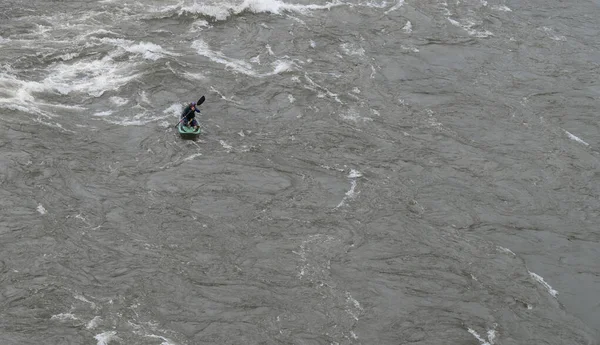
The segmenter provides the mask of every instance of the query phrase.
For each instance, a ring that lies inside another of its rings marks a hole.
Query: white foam
[[[323,5],[312,4],[306,5],[296,4],[292,4],[276,0],[245,0],[242,6],[244,10],[247,8],[253,12],[260,13],[265,12],[278,14],[284,11],[303,13],[313,10],[319,10],[330,9],[333,7],[342,5],[342,3],[338,1],[330,2]]]
[[[145,59],[153,60],[157,60],[161,58],[165,55],[177,56],[178,54],[169,52],[165,50],[160,46],[156,44],[147,42],[142,42],[137,44],[133,44],[129,46],[122,47],[129,52],[141,54]]]
[[[129,102],[127,99],[115,96],[111,96],[113,97],[110,97],[110,101],[115,104],[115,105],[120,106],[127,104]]]
[[[93,116],[97,116],[101,117],[105,116],[109,116],[114,113],[113,112],[112,110],[107,110],[105,111],[97,112],[93,114]]]
[[[9,64],[2,64],[4,65],[0,65],[0,71],[3,71],[14,75],[15,72],[13,67]]]
[[[488,331],[488,337],[487,341],[482,337],[474,330],[470,328],[468,328],[468,332],[472,334],[476,339],[480,341],[481,345],[494,345],[493,340],[495,337],[495,331],[492,330]],[[493,332],[492,335],[492,339],[490,339],[489,331]]]
[[[363,308],[357,300],[353,298],[351,294],[348,292],[346,292],[346,296],[347,302],[351,303],[354,307],[362,311],[364,310]]]
[[[493,344],[496,337],[496,333],[494,329],[489,329],[487,333],[488,337],[488,342],[489,340],[490,344]]]
[[[345,54],[348,55],[353,56],[351,55],[364,56],[365,54],[365,50],[361,47],[356,47],[354,44],[350,43],[344,43],[340,45]]]
[[[45,90],[54,90],[62,94],[68,94],[72,92],[79,92],[86,93],[92,96],[97,97],[101,96],[106,90],[115,90],[139,75],[132,73],[133,65],[130,63],[115,63],[110,56],[106,56],[99,60],[81,60],[71,64],[66,64],[60,63],[55,66],[47,78],[42,81],[41,84]]]
[[[372,65],[370,65],[371,69],[371,73],[370,77],[371,79],[375,78],[375,74],[377,73],[375,67]]]
[[[38,103],[33,96],[32,93],[37,92],[42,92],[48,89],[43,83],[32,81],[23,81],[10,72],[6,73],[0,73],[0,107],[12,110],[22,111],[29,113],[36,113],[47,118],[52,118],[54,115],[38,107]]]
[[[332,167],[325,165],[320,165],[320,167],[321,167],[328,170],[335,170],[340,172],[344,172],[345,170],[346,169]]]
[[[380,3],[371,1],[369,1],[365,3],[361,3],[358,5],[372,8],[384,8],[389,4],[385,0]]]
[[[354,169],[351,169],[350,174],[349,172],[348,178],[356,178],[361,177],[364,175],[361,172]]]
[[[211,86],[210,88],[212,92],[214,92],[218,94],[221,99],[238,105],[241,104],[237,101],[233,100],[233,97],[235,96],[229,97],[229,98],[224,95],[218,90]]]
[[[304,75],[305,79],[309,82],[310,85],[304,85],[305,88],[314,91],[318,91],[319,89],[325,91],[325,94],[320,93],[316,96],[322,98],[326,95],[332,98],[337,102],[341,104],[343,104],[343,102],[338,98],[338,94],[333,93],[326,88],[320,85],[315,82],[305,73]],[[297,82],[300,80],[295,76],[291,78],[293,81]]]
[[[183,110],[183,105],[179,103],[174,103],[164,110],[163,111],[164,114],[170,114],[179,117],[181,114]]]
[[[0,37],[0,44],[2,44],[10,42],[12,40],[9,38],[3,38],[1,35]]]
[[[553,29],[546,27],[542,27],[542,30],[547,33],[552,40],[561,41],[565,41],[567,40],[565,36],[561,35],[555,35]]]
[[[588,146],[590,145],[578,137],[569,132],[565,130],[564,131],[568,136],[570,139],[578,142],[586,146]]]
[[[112,341],[118,341],[122,340],[116,335],[118,333],[115,331],[108,331],[98,334],[94,337],[97,341],[97,345],[107,345]]]
[[[22,81],[11,75],[3,74],[0,77],[0,91],[2,91],[2,101],[6,100],[10,109],[28,111],[31,109],[19,104],[32,103],[34,99],[30,92],[42,88],[40,84],[36,82],[28,82]],[[16,104],[12,104],[13,100]]]
[[[346,301],[349,306],[345,311],[349,314],[357,321],[359,320],[359,316],[362,311],[364,311],[363,307],[360,304],[357,300],[353,298],[351,294],[348,292],[346,292]]]
[[[385,12],[385,14],[387,14],[393,11],[399,9],[403,4],[404,6],[404,0],[397,0],[397,3]]]
[[[62,321],[71,320],[77,320],[77,317],[70,313],[59,313],[61,314],[52,315],[51,318],[53,320],[58,320]]]
[[[531,276],[532,277],[546,288],[549,293],[554,297],[555,297],[558,295],[558,291],[555,290],[547,283],[545,281],[542,277],[537,274],[530,271],[529,272],[529,273]]]
[[[207,43],[200,39],[193,42],[191,47],[195,48],[198,54],[206,57],[213,61],[224,65],[244,74],[249,75],[256,75],[252,68],[252,65],[244,61],[236,59],[226,57],[223,53],[219,51],[215,51],[211,50]]]
[[[258,55],[250,59],[250,62],[255,63],[260,65],[260,55]]]
[[[261,75],[264,76],[268,76],[282,73],[286,71],[288,71],[292,69],[292,63],[288,61],[287,61],[278,60],[273,63],[275,66],[273,72],[268,73]]]
[[[478,24],[470,20],[466,20],[466,23],[462,23],[455,20],[451,18],[447,18],[450,23],[455,26],[459,27],[465,30],[469,35],[474,36],[480,38],[485,38],[491,36],[493,36],[493,33],[487,30],[483,30],[483,31],[473,29],[473,27]]]
[[[41,102],[37,102],[37,104],[46,107],[58,108],[63,109],[70,110],[83,111],[88,109],[86,108],[78,105],[58,104],[52,104]]]
[[[146,91],[142,91],[140,94],[140,98],[141,102],[148,104],[151,104],[150,100],[148,99]]]
[[[83,302],[90,304],[90,306],[94,309],[96,308],[96,304],[95,303],[88,300],[83,296],[79,295],[75,295],[74,298]]]
[[[145,59],[151,60],[155,61],[167,55],[174,56],[179,56],[179,54],[169,52],[164,49],[159,45],[149,42],[141,42],[137,43],[133,41],[119,38],[101,38],[100,41],[114,45],[120,47],[126,51],[132,53],[141,55]]]
[[[363,176],[361,172],[357,170],[353,169],[351,169],[349,175],[348,173],[348,178],[352,179],[352,181],[350,181],[350,190],[346,192],[346,194],[342,200],[336,207],[337,208],[342,207],[348,199],[353,199],[361,192],[355,192],[356,188],[356,179]]]
[[[87,219],[83,216],[80,214],[78,214],[73,217],[80,220],[81,220],[85,223],[87,223]],[[68,215],[67,218],[69,217]]]
[[[442,6],[444,10],[444,14],[448,16],[452,15],[453,14],[449,11],[448,6],[448,5],[447,1],[444,1],[440,3]]]
[[[498,246],[497,247],[498,249],[506,253],[510,254],[514,256],[516,256],[516,254],[509,249],[504,247]]]
[[[69,130],[64,128],[61,123],[55,122],[54,123],[45,121],[38,117],[39,118],[34,118],[32,121],[36,122],[49,127],[57,128],[65,132],[76,133],[75,131]]]
[[[265,47],[266,48],[268,53],[269,53],[269,55],[273,56],[275,55],[273,51],[272,50],[271,46],[268,44],[266,44]]]
[[[39,204],[37,207],[37,211],[41,214],[43,215],[47,213],[46,209],[44,208],[42,204]]]
[[[205,20],[200,19],[195,21],[194,21],[191,26],[191,31],[193,32],[197,32],[203,30],[204,28],[208,28],[210,27],[209,23]]]
[[[401,48],[407,50],[412,51],[410,52],[418,53],[419,51],[419,49],[418,48],[402,45],[401,44]]]
[[[100,35],[104,36],[109,35],[120,36],[118,33],[104,29],[100,29],[89,32],[87,32],[81,36],[81,39],[84,40],[88,39],[91,36],[100,36]]]
[[[434,116],[434,112],[430,109],[426,109],[426,111],[428,115],[428,117],[426,121],[429,126],[441,131],[443,131],[444,130],[443,125],[442,123],[438,121],[436,117]]]
[[[68,54],[63,54],[56,57],[64,61],[68,61],[73,59],[79,56],[81,54],[77,53],[66,53]]]
[[[96,316],[86,324],[86,329],[92,329],[97,327],[98,325],[102,320],[100,317],[101,316]]]
[[[187,161],[192,160],[197,157],[202,156],[202,153],[195,153],[197,154],[193,154],[183,159],[182,161]]]
[[[363,121],[361,122],[373,121],[373,119],[368,117],[361,117],[359,111],[354,108],[350,108],[345,112],[341,113],[340,116],[342,119],[351,121],[356,122]]]
[[[504,5],[495,5],[491,7],[494,10],[506,12],[512,12],[512,10],[508,7]]]
[[[412,31],[412,23],[410,21],[406,21],[408,22],[403,26],[402,30],[403,30],[407,33],[411,33]]]
[[[200,80],[204,81],[208,79],[206,76],[200,73],[184,72],[186,73],[184,73],[187,78],[187,79],[196,80]]]
[[[355,189],[357,184],[355,180],[352,180],[351,182],[351,186],[350,190],[345,193],[345,196],[338,206],[339,207],[343,205],[345,200],[348,198],[353,198],[356,196]]]
[[[223,140],[220,140],[219,142],[223,148],[224,148],[228,151],[226,152],[232,152],[230,151],[234,148],[232,146],[227,143]]]
[[[179,12],[180,15],[187,13],[201,14],[207,16],[212,17],[217,20],[226,20],[230,15],[234,14],[231,7],[226,3],[222,5],[218,5],[200,4],[195,2],[191,5],[187,6],[182,6]]]
[[[282,14],[285,12],[294,12],[302,14],[317,10],[324,10],[343,5],[344,3],[337,1],[326,3],[322,5],[311,4],[307,5],[297,4],[293,4],[277,0],[245,0],[241,2],[240,1],[227,1],[216,2],[212,4],[201,3],[195,2],[190,5],[176,5],[180,6],[179,14],[192,13],[212,17],[217,20],[225,20],[233,15],[237,15],[246,11],[256,13],[261,13]],[[154,10],[150,9],[151,12],[169,13],[173,11],[173,6],[169,6]]]
[[[192,42],[192,47],[196,49],[198,54],[206,57],[213,61],[221,64],[243,74],[256,77],[264,77],[278,74],[291,69],[292,63],[288,61],[277,60],[271,64],[274,68],[272,72],[262,73],[256,72],[251,64],[242,60],[227,57],[222,52],[211,50],[208,44],[200,39]]]
[[[319,234],[315,234],[313,235],[309,235],[307,239],[302,241],[299,251],[292,251],[292,253],[300,256],[300,261],[304,263],[300,269],[298,276],[301,280],[306,273],[310,273],[318,268],[310,264],[309,260],[312,256],[309,256],[310,252],[310,248],[306,248],[312,243],[318,243],[316,244],[326,243],[330,241],[335,240],[335,238],[331,236]]]
[[[162,336],[155,335],[153,334],[148,334],[150,335],[146,335],[146,337],[157,338],[163,340],[160,345],[177,345],[177,344],[173,342],[169,339]]]

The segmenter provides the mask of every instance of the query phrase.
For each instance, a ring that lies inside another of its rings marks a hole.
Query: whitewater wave
[[[225,67],[249,76],[258,77],[263,77],[275,75],[287,71],[291,70],[294,64],[290,61],[284,60],[278,60],[272,63],[273,70],[265,73],[261,73],[255,70],[252,64],[242,60],[228,57],[223,53],[219,51],[212,50],[208,44],[201,39],[192,42],[192,48],[196,49],[197,53],[208,58],[214,62],[225,65]]]
[[[180,4],[146,8],[146,11],[150,13],[152,17],[163,17],[193,15],[199,15],[208,17],[218,21],[223,21],[228,19],[229,17],[242,14],[246,12],[255,13],[259,13],[282,14],[286,12],[305,14],[317,10],[326,10],[337,6],[346,5],[342,2],[337,0],[320,5],[316,4],[293,4],[278,0],[245,0],[241,3],[237,2],[229,1],[206,3]]]
[[[139,43],[129,40],[118,38],[103,38],[99,41],[117,46],[130,53],[141,55],[144,59],[151,60],[155,61],[165,56],[180,56],[180,54],[175,53],[167,51],[159,45],[149,42],[139,42]]]
[[[119,53],[113,53],[98,59],[81,59],[77,61],[69,60],[58,62],[49,67],[46,76],[39,80],[23,80],[13,72],[0,72],[0,107],[27,112],[36,113],[46,117],[53,117],[54,115],[47,111],[48,106],[56,106],[52,104],[46,104],[42,108],[38,94],[43,93],[52,93],[60,95],[68,95],[72,93],[79,93],[97,97],[109,90],[115,90],[143,74],[135,71],[136,63],[127,61],[117,62],[113,59]]]
[[[107,345],[112,342],[119,342],[121,339],[117,336],[117,332],[115,331],[108,331],[98,334],[94,337],[97,341],[97,345]]]
[[[106,91],[112,89],[117,89],[140,75],[132,71],[134,65],[128,62],[116,63],[110,55],[98,60],[81,60],[71,64],[60,63],[55,66],[48,77],[44,79],[41,83],[44,89],[57,91],[59,93],[64,95],[74,92],[80,92],[89,94],[90,96],[99,97]]]

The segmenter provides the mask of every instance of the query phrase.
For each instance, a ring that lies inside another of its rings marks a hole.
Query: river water
[[[429,0],[259,0],[0,1],[0,344],[476,344],[600,344],[599,132],[600,66],[600,7],[599,1]],[[174,127],[184,105],[206,95],[199,118],[203,132],[197,140],[182,140]]]

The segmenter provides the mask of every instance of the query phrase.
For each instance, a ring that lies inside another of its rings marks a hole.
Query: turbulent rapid
[[[268,0],[220,1],[189,0],[1,1],[0,12],[0,344],[179,344],[463,344],[486,345],[531,344],[600,344],[599,186],[600,8],[597,2],[441,0]],[[194,141],[181,138],[175,127],[184,107],[205,95],[198,119],[202,132]]]

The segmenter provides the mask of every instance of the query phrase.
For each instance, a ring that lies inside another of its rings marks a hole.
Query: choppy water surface
[[[600,342],[599,188],[600,6],[593,2],[474,0],[424,1],[402,0],[297,1],[261,0],[231,1],[4,1],[0,5],[0,344],[596,344]],[[182,141],[173,127],[184,104],[202,95],[207,97],[201,118],[203,134],[197,141]]]

